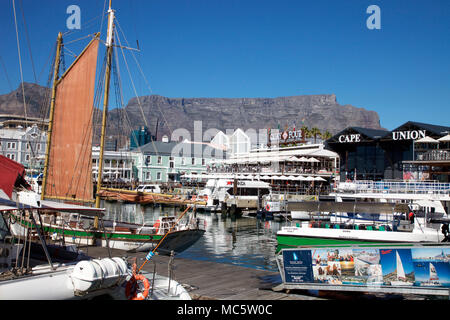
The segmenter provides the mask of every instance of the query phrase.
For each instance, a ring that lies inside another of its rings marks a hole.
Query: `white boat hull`
[[[301,227],[285,227],[278,231],[277,235],[294,237],[317,238],[339,239],[374,242],[414,242],[421,243],[419,242],[437,243],[442,241],[444,237],[438,230],[427,228],[422,231],[415,229],[411,232],[387,231],[364,230],[346,229],[341,229],[311,228],[305,224]]]

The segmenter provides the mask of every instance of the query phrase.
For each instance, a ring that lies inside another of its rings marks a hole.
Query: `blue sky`
[[[139,95],[156,94],[171,97],[272,97],[311,94],[336,94],[339,104],[349,104],[378,112],[383,127],[391,130],[409,120],[450,126],[450,1],[391,0],[387,1],[365,0],[270,1],[262,0],[112,0],[118,20],[131,46],[135,47],[138,39],[141,51],[136,56],[151,87],[151,92],[136,68],[131,55],[127,57]],[[39,84],[46,85],[50,67],[50,59],[58,31],[66,32],[67,6],[74,4],[81,8],[81,30],[64,38],[66,43],[99,30],[104,0],[15,0],[25,82],[34,82],[36,77]],[[12,0],[1,0],[0,5],[0,95],[18,87],[20,79]],[[379,5],[381,12],[381,30],[369,30],[366,26],[369,5]],[[125,67],[121,66],[124,83],[125,103],[134,96]],[[25,18],[35,71],[33,72],[22,15],[21,6]],[[84,41],[66,45],[71,51],[76,52]],[[66,64],[71,62],[70,52],[66,51]],[[102,39],[106,29],[104,25]]]

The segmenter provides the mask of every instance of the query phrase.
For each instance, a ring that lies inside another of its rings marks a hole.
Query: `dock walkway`
[[[181,284],[185,286],[193,300],[319,300],[323,300],[312,296],[273,291],[272,288],[279,284],[279,273],[208,261],[193,260],[189,259],[175,257],[173,265],[173,278]],[[168,276],[168,269],[169,257],[164,255],[158,255],[153,257],[152,261],[146,264],[142,269],[148,272],[153,272],[155,265],[157,274],[164,276]],[[146,253],[126,253],[120,250],[111,249],[112,256],[126,256],[130,258],[136,257],[138,269],[145,260]],[[82,248],[85,253],[94,258],[104,258],[108,257],[108,249],[100,247]]]

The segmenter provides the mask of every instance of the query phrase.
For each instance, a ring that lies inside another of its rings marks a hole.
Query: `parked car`
[[[136,191],[141,192],[160,193],[161,193],[161,189],[159,185],[139,185],[136,190]]]

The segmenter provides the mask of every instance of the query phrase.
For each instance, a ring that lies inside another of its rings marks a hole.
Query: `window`
[[[192,158],[192,163],[191,161],[192,165],[195,165],[195,158]]]
[[[162,156],[158,156],[157,163],[158,164],[162,164]]]
[[[162,174],[161,176],[161,172],[157,172],[156,178],[157,180],[161,180]]]
[[[25,161],[29,162],[30,160],[30,156],[31,155],[27,154],[25,156]]]
[[[146,165],[151,164],[151,156],[146,156],[145,161],[145,163],[148,164]]]
[[[145,180],[151,180],[151,176],[150,172],[146,172],[145,176]]]
[[[206,162],[204,158],[202,158],[202,166],[205,166],[206,164]]]
[[[186,160],[183,156],[181,163],[183,165],[187,164],[186,163]]]
[[[14,150],[16,149],[16,143],[14,142],[8,142],[7,145],[7,149]]]

